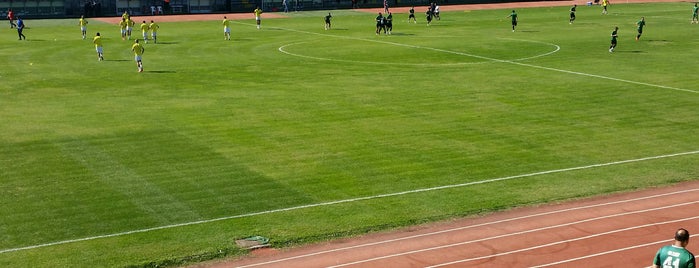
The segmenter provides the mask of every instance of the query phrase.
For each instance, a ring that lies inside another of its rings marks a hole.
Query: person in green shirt
[[[518,16],[514,9],[513,11],[512,9],[512,13],[507,17],[511,18],[512,27],[512,31],[514,32],[517,25],[518,20]]]
[[[325,24],[325,30],[329,30],[331,27],[331,21],[332,17],[331,13],[327,13],[329,14],[324,18]]]
[[[640,17],[642,18],[636,23],[637,25],[637,31],[638,33],[636,37],[636,41],[640,41],[639,40],[641,36],[643,31],[643,27],[644,27],[646,23],[645,24],[645,19],[644,17]]]
[[[691,23],[693,24],[695,23],[699,23],[699,7],[696,2],[693,8],[693,12],[692,19]]]
[[[618,36],[617,31],[618,33],[618,27],[615,27],[615,28],[611,34],[611,44],[609,50],[610,53],[613,52],[613,51],[617,45],[617,40]]]
[[[674,241],[672,245],[667,245],[660,248],[656,254],[653,262],[654,268],[696,268],[695,256],[691,252],[686,249],[686,247],[689,242],[690,234],[686,229],[680,228],[675,233]]]
[[[414,6],[411,6],[410,10],[409,11],[408,24],[411,20],[415,23],[416,23],[416,19],[415,15]]]
[[[392,33],[392,25],[393,27],[392,20],[392,13],[390,12],[388,12],[388,16],[386,16],[385,21],[385,29],[384,33],[386,33],[389,35],[393,34]]]
[[[377,17],[375,18],[376,24],[376,35],[379,35],[382,29],[384,29],[384,22],[385,20],[382,14],[382,13],[379,12]]]

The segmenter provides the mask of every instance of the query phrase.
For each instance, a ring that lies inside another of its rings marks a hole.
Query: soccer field
[[[263,19],[260,31],[252,19],[232,22],[232,41],[224,41],[221,21],[161,22],[157,44],[145,43],[144,72],[138,74],[131,50],[132,40],[121,40],[118,26],[89,19],[88,40],[82,40],[77,20],[27,20],[26,41],[18,41],[14,29],[0,30],[0,58],[2,62],[0,92],[0,267],[137,267],[174,266],[247,253],[235,245],[235,239],[258,235],[270,238],[273,247],[287,247],[525,206],[664,185],[698,178],[699,87],[696,83],[699,24],[690,24],[692,4],[685,3],[612,4],[608,15],[602,15],[600,6],[578,6],[576,23],[568,24],[568,7],[517,8],[520,20],[516,31],[510,30],[509,10],[443,11],[441,19],[426,27],[423,7],[416,7],[418,24],[407,23],[407,14],[394,14],[393,35],[375,35],[374,13],[333,9],[332,30],[323,30],[325,11],[290,13],[286,19]],[[98,61],[91,39],[99,31],[103,37],[105,61]],[[613,54],[608,51],[613,27],[619,26],[619,43]],[[647,23],[640,41],[635,41],[637,20],[644,16]]]

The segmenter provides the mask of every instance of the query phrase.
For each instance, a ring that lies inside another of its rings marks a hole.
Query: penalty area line
[[[277,209],[223,217],[161,226],[123,232],[53,242],[21,247],[5,249],[0,250],[0,254],[27,250],[59,245],[100,239],[116,237],[167,229],[203,224],[233,219],[250,217],[269,214],[319,207],[377,199],[427,192],[470,186],[509,180],[559,173],[603,167],[655,160],[699,154],[699,150],[639,158],[575,167],[551,170],[510,176],[457,184],[439,186],[385,194],[332,201]]]

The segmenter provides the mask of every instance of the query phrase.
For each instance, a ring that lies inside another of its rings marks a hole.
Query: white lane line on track
[[[688,189],[679,191],[672,192],[636,198],[583,206],[564,209],[545,212],[500,220],[455,228],[404,237],[357,245],[322,251],[301,255],[259,263],[252,264],[238,267],[251,267],[276,263],[304,258],[342,251],[372,246],[419,238],[447,233],[491,225],[528,219],[562,213],[606,206],[616,205],[635,202],[643,200],[658,198],[662,198],[674,195],[689,193],[699,191],[699,189]]]
[[[692,201],[694,202],[689,202],[660,207],[629,212],[620,213],[604,216],[597,217],[560,224],[536,228],[524,231],[510,233],[472,240],[421,249],[377,257],[353,262],[330,266],[327,268],[333,268],[342,267],[374,261],[429,251],[436,250],[476,243],[496,239],[520,235],[532,233],[578,224],[617,217],[630,215],[654,211],[677,207],[690,205],[699,204],[699,201]],[[532,249],[540,248],[545,246],[536,246],[530,248],[501,253],[473,258],[432,266],[430,267],[436,267],[469,261],[477,260],[506,255]],[[580,239],[565,240],[545,245],[546,246],[556,245],[566,241],[575,241]],[[593,237],[598,235],[588,236]],[[626,230],[627,228],[619,230]]]
[[[530,173],[471,182],[418,189],[400,192],[354,198],[285,208],[236,215],[216,218],[155,227],[116,233],[103,235],[72,239],[34,245],[0,250],[0,254],[65,244],[107,238],[174,228],[215,222],[232,219],[243,218],[289,211],[348,203],[399,196],[403,195],[435,191],[483,184],[544,175],[574,171],[640,162],[668,158],[699,154],[699,150],[692,151],[655,156],[611,162],[584,166],[552,170]]]
[[[573,258],[557,262],[545,264],[534,266],[532,268],[546,267],[576,261],[584,259],[596,257],[600,256],[619,252],[628,250],[632,250],[638,248],[666,243],[668,243],[669,239],[664,239],[666,240],[662,240],[643,244],[627,247],[614,250],[606,251],[599,253]],[[699,236],[699,234],[689,236],[691,237],[695,237]]]
[[[424,267],[427,268],[433,268],[456,264],[472,261],[490,258],[512,254],[536,249],[558,245],[566,243],[578,241],[587,239],[621,232],[648,227],[667,224],[693,220],[699,219],[699,216],[695,216],[693,217],[680,219],[641,225],[614,230],[596,234],[570,239],[549,243],[516,250],[472,258],[466,259],[445,263]]]

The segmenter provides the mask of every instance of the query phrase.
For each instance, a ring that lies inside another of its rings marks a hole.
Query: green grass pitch
[[[158,44],[145,44],[144,73],[138,73],[130,48],[132,41],[121,41],[117,26],[90,20],[88,40],[82,40],[76,20],[27,20],[26,41],[18,41],[16,32],[8,27],[0,30],[0,193],[0,267],[107,267],[176,265],[246,253],[236,248],[234,239],[255,235],[269,237],[274,247],[284,247],[511,208],[697,179],[699,112],[698,66],[699,24],[691,24],[691,3],[662,4],[619,4],[611,6],[609,15],[600,15],[601,7],[579,6],[576,23],[568,24],[568,7],[518,9],[520,22],[516,32],[511,32],[507,9],[445,13],[428,28],[418,8],[419,24],[407,24],[407,14],[395,14],[393,36],[374,35],[374,14],[351,11],[333,11],[333,30],[323,31],[323,12],[297,12],[284,19],[263,19],[262,30],[256,30],[252,19],[233,22],[233,41],[224,41],[220,21],[161,23]],[[105,61],[99,63],[90,40],[98,30],[104,37]],[[619,45],[614,53],[607,52],[613,27],[619,26]],[[635,41],[636,22],[643,15],[648,23],[640,41]]]

